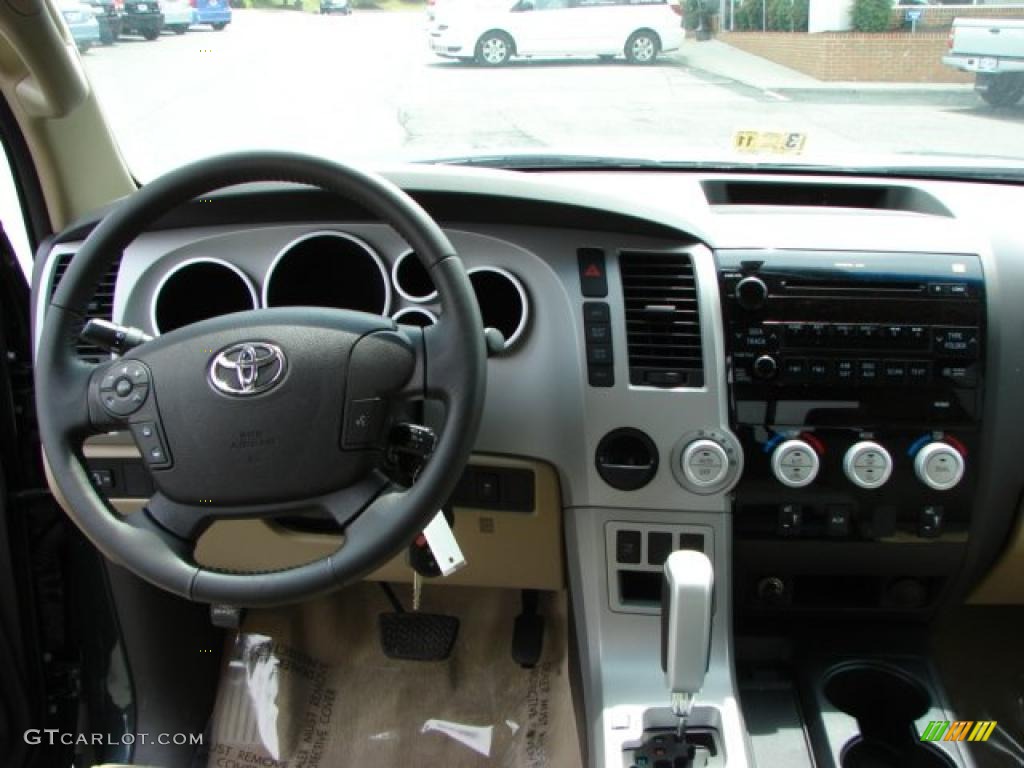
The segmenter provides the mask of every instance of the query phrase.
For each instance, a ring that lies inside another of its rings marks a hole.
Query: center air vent
[[[108,320],[112,320],[115,285],[121,260],[119,257],[105,273],[87,307],[86,314],[89,319],[96,318]],[[98,362],[110,359],[110,354],[103,349],[78,341],[75,346],[79,357],[94,362]],[[53,275],[50,292],[51,299],[68,268],[74,255],[73,253],[66,253],[58,256]]]
[[[624,296],[630,378],[631,384],[664,387],[698,387],[704,384],[702,348],[695,278],[690,255],[683,253],[624,252],[620,254],[619,261]]]

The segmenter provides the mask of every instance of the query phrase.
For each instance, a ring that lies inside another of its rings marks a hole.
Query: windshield
[[[286,149],[372,165],[410,160],[549,167],[568,164],[818,165],[841,169],[939,169],[949,174],[1018,175],[1024,167],[1024,0],[999,4],[942,5],[923,2],[893,6],[889,0],[571,0],[307,0],[127,0],[123,3],[95,0],[93,6],[63,3],[63,14],[82,52],[84,65],[131,170],[143,182],[193,159],[244,149]]]

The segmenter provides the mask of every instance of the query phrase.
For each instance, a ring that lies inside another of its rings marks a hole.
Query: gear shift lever
[[[713,568],[710,560],[704,553],[691,550],[680,550],[672,553],[665,562],[662,598],[661,629],[661,661],[671,698],[672,711],[679,719],[679,736],[683,734],[696,694],[702,689],[709,662],[713,587]]]

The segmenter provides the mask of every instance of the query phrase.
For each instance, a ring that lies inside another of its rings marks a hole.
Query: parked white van
[[[677,49],[683,34],[679,5],[669,0],[439,0],[427,11],[430,48],[439,56],[475,61],[483,66],[501,66],[513,57],[586,56],[611,57],[622,55],[633,64],[651,64],[661,52]]]

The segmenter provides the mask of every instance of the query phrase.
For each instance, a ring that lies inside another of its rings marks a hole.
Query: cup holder
[[[842,768],[956,768],[956,764],[944,753],[930,744],[922,743],[914,722],[927,713],[931,705],[930,695],[922,685],[900,670],[887,666],[858,664],[838,666],[827,675],[824,685],[824,696],[835,708],[856,719],[860,733],[843,746],[840,759]]]

